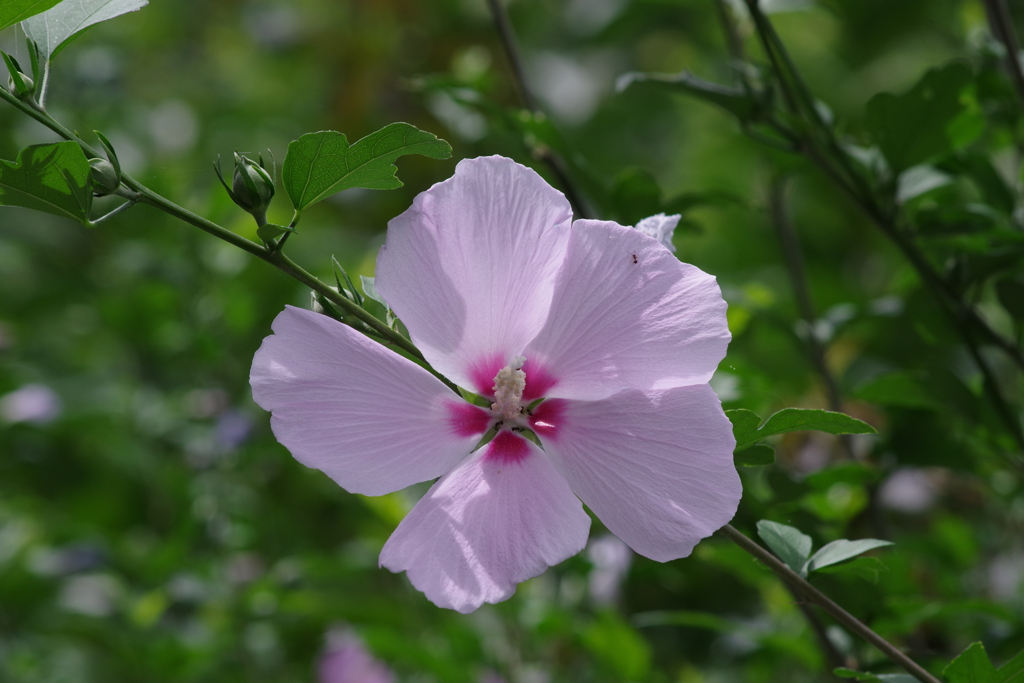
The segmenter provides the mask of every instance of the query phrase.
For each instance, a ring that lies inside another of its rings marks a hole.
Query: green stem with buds
[[[311,274],[282,253],[279,247],[272,251],[178,205],[155,192],[127,174],[121,174],[121,184],[130,191],[116,193],[129,199],[129,204],[114,210],[118,213],[132,203],[145,203],[200,229],[269,263],[319,294],[350,316],[371,329],[375,335],[405,352],[457,394],[458,388],[429,365],[423,355],[410,341],[368,312]],[[5,89],[0,88],[0,98],[68,140],[78,142],[88,157],[101,157],[100,152],[50,116],[40,107],[27,104]]]

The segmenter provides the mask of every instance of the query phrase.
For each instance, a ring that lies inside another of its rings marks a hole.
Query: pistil
[[[516,356],[511,363],[500,370],[495,377],[493,387],[495,400],[491,406],[492,410],[500,414],[507,420],[513,420],[521,416],[522,408],[521,401],[525,387],[525,372],[521,369],[526,359],[522,356]]]

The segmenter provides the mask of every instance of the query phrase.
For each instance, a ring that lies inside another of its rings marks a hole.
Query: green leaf
[[[756,428],[761,419],[752,411],[740,409],[726,411],[726,415],[733,422],[733,432],[737,442],[735,450],[741,450],[768,437],[789,432],[811,430],[821,431],[833,434],[857,434],[876,433],[876,430],[866,423],[843,413],[812,409],[786,408],[771,416],[760,429]]]
[[[736,88],[725,86],[696,77],[687,71],[674,75],[662,74],[627,73],[619,78],[616,85],[618,91],[622,91],[634,83],[648,83],[664,87],[674,91],[693,96],[720,107],[737,117],[741,122],[748,122],[758,118],[764,106],[752,93]]]
[[[58,143],[31,146],[22,150],[14,162],[0,160],[0,205],[25,207],[50,213],[88,224],[92,201],[91,170],[85,154],[76,142],[66,141]]]
[[[1024,649],[1015,656],[1015,657],[998,669],[997,676],[997,683],[1020,683],[1024,682]]]
[[[999,673],[991,663],[987,655],[983,643],[977,642],[971,645],[956,658],[944,669],[943,674],[949,683],[1001,683],[1003,679],[999,678]]]
[[[390,307],[376,289],[374,277],[360,276],[361,283],[363,291],[366,297],[381,304],[386,308]]]
[[[949,185],[953,182],[953,178],[929,165],[918,165],[903,171],[897,181],[896,198],[897,202],[903,204],[932,190]]]
[[[937,410],[945,409],[943,404],[935,397],[934,393],[928,390],[917,377],[909,373],[901,372],[895,372],[875,378],[857,387],[854,394],[857,398],[880,405]]]
[[[766,520],[757,521],[758,534],[774,553],[794,571],[806,577],[804,568],[812,547],[812,541],[810,537],[804,534],[794,527]]]
[[[47,11],[24,21],[22,25],[28,37],[36,42],[44,59],[51,59],[76,35],[88,27],[138,9],[148,4],[148,0],[64,0]]]
[[[345,135],[334,131],[325,131],[303,135],[289,145],[282,173],[285,188],[296,210],[300,211],[332,194],[351,188],[394,189],[403,185],[396,175],[395,160],[404,155],[418,154],[437,159],[445,159],[451,157],[451,147],[444,141],[407,123],[393,123],[361,139],[350,146]]]
[[[270,223],[267,223],[257,229],[257,235],[263,242],[268,244],[273,240],[286,232],[297,232],[293,227],[279,225]]]
[[[976,642],[971,645],[955,659],[944,669],[943,674],[949,683],[1021,683],[1024,679],[1024,651],[1020,652],[1012,659],[997,670],[991,663],[982,642]]]
[[[863,539],[852,541],[845,539],[841,539],[832,542],[822,547],[807,561],[806,572],[812,572],[823,567],[837,564],[856,557],[863,553],[876,548],[893,545],[892,542],[876,539]]]
[[[775,451],[772,447],[762,444],[757,444],[734,453],[734,461],[737,466],[750,467],[772,465],[775,461]]]
[[[40,13],[44,12],[57,4],[61,0],[3,0],[0,4],[0,30],[6,28]]]
[[[726,415],[732,423],[733,432],[737,443],[736,450],[740,450],[754,443],[759,439],[756,437],[757,429],[761,422],[761,418],[752,411],[744,409],[726,410]]]
[[[965,110],[961,102],[961,94],[972,81],[971,68],[964,63],[954,62],[943,67],[929,70],[911,90],[901,96],[883,92],[874,96],[866,106],[865,126],[896,172],[934,159],[971,140],[964,135],[965,126],[963,120],[956,120]]]

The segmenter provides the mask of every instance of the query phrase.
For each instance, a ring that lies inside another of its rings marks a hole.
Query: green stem
[[[817,605],[848,629],[856,634],[875,647],[895,663],[902,667],[910,674],[923,683],[941,683],[941,681],[836,603],[791,569],[786,564],[741,532],[727,524],[717,532],[729,539],[764,564],[789,585],[793,587],[810,602]]]
[[[122,174],[121,183],[135,193],[134,200],[148,204],[184,222],[194,226],[267,262],[318,293],[342,310],[345,314],[357,319],[383,339],[406,352],[457,394],[458,388],[429,365],[422,354],[410,341],[362,308],[309,273],[278,250],[272,251],[182,207],[158,194],[127,174]],[[100,153],[46,113],[21,101],[7,90],[0,88],[0,98],[6,101],[68,140],[77,142],[90,157],[100,157]]]

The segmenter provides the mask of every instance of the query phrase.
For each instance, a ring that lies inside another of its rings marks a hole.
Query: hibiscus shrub
[[[153,3],[142,0],[11,0],[0,7],[0,43],[8,76],[0,96],[0,338],[0,681],[590,682],[811,681],[830,679],[1004,683],[1024,677],[1024,198],[1021,186],[1024,86],[1017,35],[1024,13],[1004,0],[654,3],[640,0],[518,0],[513,3],[339,2]]]

